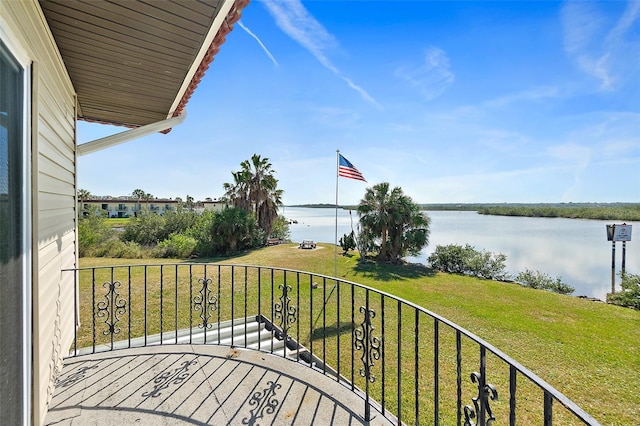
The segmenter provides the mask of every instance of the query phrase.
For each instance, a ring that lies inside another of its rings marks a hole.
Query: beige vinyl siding
[[[77,262],[76,246],[75,103],[75,93],[38,3],[34,0],[7,1],[1,0],[0,15],[16,45],[21,47],[33,62],[32,77],[32,168],[33,246],[32,250],[33,274],[33,424],[42,424],[54,389],[55,379],[60,369],[63,355],[67,353],[73,340],[74,320],[74,274],[61,270],[75,267]]]

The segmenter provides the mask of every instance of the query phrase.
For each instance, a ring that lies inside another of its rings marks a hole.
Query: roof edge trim
[[[226,0],[222,7],[221,12],[217,15],[205,41],[202,45],[202,48],[187,75],[170,111],[174,111],[168,116],[176,116],[182,113],[185,107],[220,48],[221,45],[225,42],[227,34],[231,32],[235,23],[240,19],[242,10],[249,4],[250,0]]]

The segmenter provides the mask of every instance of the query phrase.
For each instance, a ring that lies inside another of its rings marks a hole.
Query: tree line
[[[561,206],[555,205],[551,206],[543,205],[512,205],[479,207],[477,210],[479,214],[492,215],[512,216],[535,217],[564,218],[606,220],[633,221],[640,221],[640,204],[625,204],[621,203],[601,206],[599,205],[565,205]]]

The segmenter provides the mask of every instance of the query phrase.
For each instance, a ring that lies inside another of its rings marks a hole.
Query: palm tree
[[[397,263],[408,253],[412,254],[428,244],[429,226],[429,218],[421,212],[419,206],[414,203],[411,198],[405,195],[400,187],[396,187],[390,190],[390,183],[384,182],[368,188],[358,207],[358,212],[360,216],[360,223],[365,234],[379,241],[378,250],[378,259]]]
[[[379,255],[382,259],[386,259],[387,255],[387,240],[389,236],[389,227],[391,223],[391,207],[394,199],[398,196],[389,192],[389,183],[385,182],[374,185],[372,188],[367,188],[364,198],[360,202],[358,209],[362,226],[372,235],[379,237],[381,241],[379,248]],[[394,191],[399,189],[395,187]]]
[[[78,189],[78,198],[82,203],[85,199],[86,200],[93,198],[92,194],[87,190],[85,189]]]
[[[255,215],[256,221],[265,232],[267,237],[270,233],[273,223],[278,214],[278,207],[282,205],[282,190],[277,189],[278,180],[274,177],[274,171],[268,158],[263,158],[255,153],[251,158],[240,163],[241,171],[231,173],[235,182],[223,184],[225,200],[235,207],[241,208]]]

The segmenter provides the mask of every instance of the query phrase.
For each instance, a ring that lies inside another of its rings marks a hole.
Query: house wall
[[[9,1],[0,0],[0,19],[5,34],[9,34],[11,44],[19,46],[32,61],[31,129],[32,147],[31,175],[32,225],[32,307],[33,311],[32,350],[33,367],[32,376],[32,398],[33,424],[42,424],[54,389],[55,380],[60,370],[62,357],[68,350],[73,339],[74,321],[74,274],[61,270],[77,266],[76,241],[76,214],[75,93],[38,3],[34,0]]]

